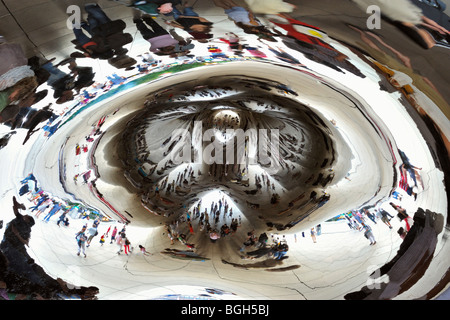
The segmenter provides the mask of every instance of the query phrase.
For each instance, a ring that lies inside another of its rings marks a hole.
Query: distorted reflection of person
[[[301,53],[306,57],[311,60],[326,66],[340,72],[343,72],[341,68],[350,72],[361,78],[365,78],[365,75],[347,59],[350,58],[335,48],[329,43],[327,41],[328,37],[324,31],[317,27],[292,18],[289,16],[284,14],[279,16],[281,16],[285,19],[287,23],[278,21],[274,19],[269,20],[276,26],[285,30],[286,34],[284,34],[274,28],[274,32],[278,34],[278,36],[288,48],[295,50]]]
[[[378,0],[353,0],[362,10],[366,11],[368,7],[375,5],[379,7],[381,15],[385,20],[391,23],[422,47],[426,49],[432,49],[439,41],[442,38],[448,43],[450,32],[448,28],[442,26],[434,20],[428,17],[424,7],[419,7],[417,1],[407,0],[386,1]],[[439,35],[438,37],[432,35],[432,33]],[[447,24],[448,22],[448,15],[447,17]],[[444,19],[440,21],[446,21]],[[446,16],[444,13],[441,14]]]
[[[19,103],[35,93],[35,91],[39,84],[36,76],[30,65],[28,65],[28,60],[19,44],[9,43],[3,40],[0,44],[0,122],[3,122],[13,120],[19,111]]]
[[[69,68],[71,72],[69,74],[59,69],[57,66],[53,65],[54,58],[47,61],[41,66],[50,73],[50,76],[46,83],[54,90],[53,97],[58,100],[54,101],[58,104],[62,104],[66,102],[74,100],[75,95],[73,91],[74,89],[77,93],[83,88],[91,85],[94,83],[93,79],[95,74],[92,67],[79,67],[73,58],[69,59]]]
[[[26,214],[22,214],[19,210],[27,210],[23,203],[19,203],[13,196],[13,210],[15,217],[7,225],[3,239],[0,245],[2,260],[1,279],[8,294],[19,294],[30,299],[53,299],[59,294],[78,294],[87,299],[93,299],[98,292],[98,289],[94,287],[81,287],[69,289],[67,283],[61,279],[54,279],[47,274],[42,267],[36,264],[34,260],[28,253],[26,248],[29,244],[32,228],[35,223],[34,218]]]
[[[45,89],[37,91],[41,84],[46,83],[50,75],[48,71],[41,67],[40,63],[40,59],[38,56],[34,56],[28,59],[28,65],[34,73],[37,81],[37,87],[29,93],[26,97],[7,107],[1,115],[5,125],[9,127],[13,130],[17,128],[24,128],[24,122],[38,112],[35,105],[47,97],[49,90]]]
[[[397,215],[400,221],[405,223],[405,228],[406,232],[409,232],[414,222],[413,218],[408,215],[407,210],[399,205],[392,203],[394,202],[389,202],[389,204],[392,208],[398,212]]]
[[[50,76],[47,81],[47,85],[51,87],[54,91],[53,97],[58,100],[55,101],[58,105],[74,99],[74,96],[72,90],[74,87],[74,76],[66,73],[61,70],[53,64],[54,58],[51,59],[46,61],[40,66],[49,72]]]
[[[51,104],[50,104],[39,110],[35,110],[26,116],[26,120],[20,125],[20,128],[28,129],[26,136],[24,139],[22,144],[24,144],[29,140],[32,135],[40,130],[40,128],[36,128],[43,122],[49,120],[54,120],[57,116],[51,108],[50,109]]]
[[[125,33],[126,23],[121,19],[112,20],[107,16],[100,6],[96,4],[86,4],[85,9],[88,14],[87,21],[82,20],[78,29],[75,25],[73,31],[76,38],[73,42],[80,52],[71,53],[71,57],[79,58],[88,57],[96,59],[108,60],[111,65],[118,68],[126,68],[131,66],[136,62],[125,54],[129,51],[123,47],[132,42],[133,38],[130,33]],[[84,30],[90,35],[88,36],[82,31]]]
[[[241,56],[245,53],[244,52],[243,50],[247,50],[250,54],[256,57],[265,58],[267,57],[267,55],[257,47],[248,45],[249,44],[244,43],[240,43],[240,39],[237,35],[232,32],[227,32],[223,38],[222,36],[219,40],[228,44],[229,45],[229,49],[236,55]]]
[[[275,54],[277,58],[284,62],[286,62],[290,64],[301,66],[303,66],[303,64],[296,58],[292,55],[287,52],[282,48],[280,47],[276,47],[276,48],[269,45],[267,45],[270,51]]]
[[[375,245],[376,243],[376,242],[372,229],[368,224],[364,223],[362,223],[362,226],[364,230],[364,234],[365,238],[369,240],[370,241],[370,245]]]
[[[233,32],[228,32],[222,37],[218,39],[228,44],[229,45],[229,49],[236,55],[241,55],[243,54],[243,50],[245,45],[241,43],[241,38]]]
[[[238,5],[232,0],[213,0],[214,4],[219,7],[223,8],[229,19],[233,21],[235,25],[242,29],[245,33],[250,34],[254,34],[261,38],[269,41],[276,42],[274,35],[271,31],[267,29],[265,25],[255,16],[253,12],[248,9]]]
[[[4,124],[11,127],[11,129],[19,128],[23,127],[23,122],[28,117],[39,110],[36,110],[34,105],[38,104],[42,100],[48,95],[48,90],[46,89],[36,92],[36,88],[34,92],[33,92],[25,98],[21,100],[6,111],[1,115],[4,116]],[[8,116],[5,116],[7,112]]]
[[[169,55],[173,53],[177,44],[179,43],[171,34],[156,21],[152,17],[144,14],[141,18],[135,16],[133,21],[144,39],[148,41],[150,45],[149,51],[158,55]]]
[[[136,0],[132,5],[132,6],[147,12],[147,13],[152,12],[167,15],[167,14],[171,14],[173,11],[175,6],[181,4],[181,0]]]
[[[199,16],[192,7],[184,6],[183,8],[183,12],[179,11],[175,6],[172,13],[175,21],[167,21],[168,24],[174,27],[182,29],[191,35],[193,39],[197,40],[201,42],[207,42],[207,39],[213,38],[210,33],[213,23],[204,18]]]

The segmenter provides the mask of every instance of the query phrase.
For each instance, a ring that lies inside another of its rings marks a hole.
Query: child
[[[144,255],[151,255],[151,252],[150,254],[147,250],[146,252],[145,246],[144,248],[142,245],[139,245],[140,250],[143,254]]]
[[[102,246],[105,242],[105,234],[103,234],[100,239],[100,243]]]

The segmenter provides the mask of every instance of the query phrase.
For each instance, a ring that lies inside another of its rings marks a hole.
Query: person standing
[[[317,234],[319,237],[321,234],[321,224],[319,224],[316,226]]]
[[[371,220],[376,224],[377,224],[375,216],[367,209],[364,209],[364,212],[369,218]]]
[[[84,232],[80,232],[77,236],[78,251],[77,255],[79,256],[81,251],[83,251],[84,257],[86,258],[85,248],[85,244],[87,240],[87,238]]]
[[[102,246],[103,246],[103,245],[105,242],[105,234],[103,234],[100,239],[100,241],[99,241]]]
[[[35,205],[36,206],[32,206],[28,209],[31,209],[31,212],[35,212],[33,211],[38,210],[39,206],[40,206],[49,199],[48,195],[44,194],[42,194],[39,199]]]
[[[361,224],[363,223],[360,213],[359,215],[359,211],[352,210],[352,215],[360,225]]]
[[[373,234],[372,230],[370,226],[364,223],[362,223],[362,225],[364,229],[365,230],[364,235],[370,242],[370,245],[375,245],[376,243],[375,238]]]
[[[52,201],[51,199],[48,199],[37,208],[37,210],[38,210],[35,215],[37,219],[50,205],[51,205]]]
[[[100,223],[100,218],[97,218],[93,223],[93,227],[95,228],[99,228],[98,227]]]
[[[381,220],[390,228],[388,229],[392,229],[392,227],[389,221],[390,220],[388,216],[388,214],[385,210],[381,209],[380,208],[379,212],[381,216]]]
[[[194,234],[195,233],[192,225],[190,221],[188,219],[188,225],[190,233],[190,234]]]
[[[87,228],[87,224],[85,224],[81,227],[83,228],[77,233],[76,232],[76,237],[78,237],[78,235],[85,232]]]
[[[122,251],[123,242],[123,238],[124,234],[123,233],[119,233],[116,238],[116,243],[119,247],[118,252],[117,250],[117,254],[119,254],[119,256]]]
[[[117,239],[115,239],[116,237],[117,231],[117,227],[115,226],[113,230],[111,235],[111,239],[110,244],[113,244],[111,243]]]
[[[129,252],[130,253],[131,253],[130,248],[131,243],[127,237],[124,237],[123,242],[124,252],[127,256]]]

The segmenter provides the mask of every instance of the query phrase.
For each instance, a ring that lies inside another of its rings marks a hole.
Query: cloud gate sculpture
[[[91,299],[114,300],[172,299],[249,300],[403,300],[448,298],[449,273],[448,214],[450,161],[449,80],[450,23],[445,1],[402,0],[388,5],[384,1],[332,0],[251,1],[247,0],[131,1],[7,1],[1,3],[0,43],[1,129],[1,262],[0,285],[1,299]]]

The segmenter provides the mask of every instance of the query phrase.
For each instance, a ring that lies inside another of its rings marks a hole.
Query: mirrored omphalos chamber
[[[448,299],[449,264],[448,245],[449,124],[448,85],[449,20],[447,7],[440,1],[403,0],[390,5],[382,1],[252,1],[248,0],[146,1],[31,1],[3,1],[1,32],[1,164],[1,295],[2,299],[100,299],[323,300]],[[36,10],[48,12],[48,16],[33,19]]]

